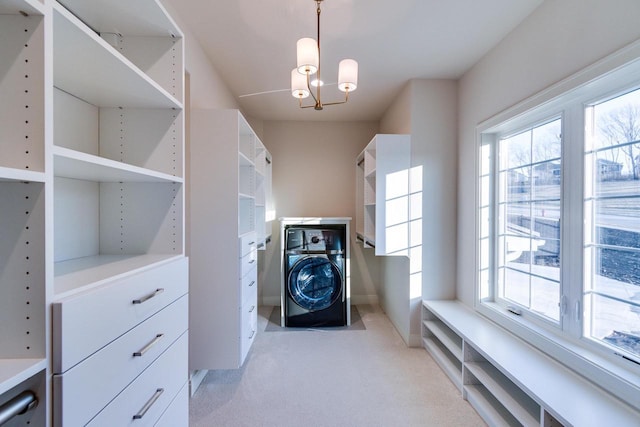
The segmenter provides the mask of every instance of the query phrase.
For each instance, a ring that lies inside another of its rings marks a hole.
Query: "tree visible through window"
[[[500,140],[498,146],[499,173],[498,204],[498,236],[497,277],[499,297],[554,322],[559,322],[560,281],[561,167],[561,120],[557,119]]]
[[[585,288],[586,321],[584,327],[586,336],[640,357],[640,89],[591,106],[586,109],[587,127],[585,174]]]

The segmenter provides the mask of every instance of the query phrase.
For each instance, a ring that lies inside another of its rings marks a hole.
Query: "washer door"
[[[337,266],[328,259],[324,257],[314,256],[308,256],[296,262],[290,271],[288,278],[288,291],[291,298],[294,302],[304,309],[311,311],[316,311],[326,309],[336,302],[340,298],[342,287],[342,279],[340,271]]]

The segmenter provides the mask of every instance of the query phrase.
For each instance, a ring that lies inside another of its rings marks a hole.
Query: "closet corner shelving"
[[[271,156],[243,116],[238,110],[194,110],[191,117],[192,133],[190,152],[191,179],[190,186],[191,202],[189,215],[191,230],[190,254],[191,258],[190,283],[191,304],[190,309],[190,370],[234,369],[242,366],[257,332],[257,250],[263,248],[268,239],[266,224],[272,204],[270,200],[271,176]]]
[[[6,0],[0,3],[0,140],[0,233],[3,237],[0,249],[0,323],[11,326],[0,331],[0,406],[26,388],[35,391],[39,404],[14,421],[36,425],[81,425],[98,420],[106,412],[117,425],[119,417],[130,418],[129,408],[112,402],[114,396],[143,381],[140,373],[170,357],[179,382],[160,396],[145,418],[186,426],[189,412],[185,402],[187,373],[186,332],[188,279],[184,243],[184,131],[183,126],[184,67],[182,34],[158,0],[94,0]],[[119,365],[117,348],[153,324],[163,329],[161,313],[170,311],[184,328],[154,347],[135,368]],[[99,391],[89,383],[72,380],[98,359],[105,361],[100,372],[90,372],[98,382],[103,372],[116,372]],[[137,395],[130,403],[144,408],[149,396]],[[172,283],[147,283],[151,277],[171,277]],[[139,300],[145,300],[144,310],[134,302]]]
[[[387,212],[389,203],[400,203],[405,205],[391,207],[400,207],[401,211],[408,214],[409,199],[410,135],[379,134],[374,137],[356,159],[356,236],[365,248],[375,248],[375,255],[386,255],[396,251],[394,241],[398,230],[389,226],[388,217],[394,212]]]

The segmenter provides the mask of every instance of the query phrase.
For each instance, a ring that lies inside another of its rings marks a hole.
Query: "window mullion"
[[[583,287],[583,262],[584,250],[583,239],[584,181],[583,177],[584,165],[584,138],[585,134],[584,111],[582,104],[573,104],[564,110],[562,132],[563,167],[562,172],[562,192],[561,211],[562,215],[561,242],[561,257],[562,261],[561,278],[561,288],[562,300],[565,305],[565,310],[561,320],[561,326],[564,331],[575,338],[580,338],[582,334],[582,325],[584,314]]]

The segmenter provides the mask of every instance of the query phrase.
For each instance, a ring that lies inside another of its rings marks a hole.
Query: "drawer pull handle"
[[[249,337],[248,338],[248,339],[252,339],[255,334],[255,330],[252,330],[252,331]]]
[[[164,391],[164,389],[162,388],[158,388],[154,394],[147,402],[139,412],[133,416],[133,420],[142,419],[143,417],[151,407],[158,399]]]
[[[252,281],[249,285],[249,287],[253,287],[251,286],[255,285],[256,281]]]
[[[249,264],[251,264],[255,263],[255,259],[253,259],[249,261]]]
[[[253,242],[249,242],[248,245],[250,246],[255,244],[255,241],[251,241]]]
[[[141,304],[158,295],[164,292],[164,288],[159,288],[154,291],[154,292],[139,299],[136,299],[131,302],[134,304]]]
[[[249,311],[249,313],[252,313],[255,309],[255,305],[253,305]]]
[[[155,338],[144,347],[138,351],[133,353],[134,358],[135,357],[139,357],[143,356],[146,352],[159,342],[164,336],[164,334],[157,334]]]

